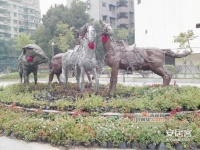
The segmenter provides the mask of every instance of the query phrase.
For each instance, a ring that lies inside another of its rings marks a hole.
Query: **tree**
[[[96,31],[97,35],[96,36],[96,54],[97,60],[101,60],[104,59],[105,52],[104,54],[104,52],[102,43],[101,38],[101,26],[99,22],[97,21],[94,22],[94,27]]]
[[[64,20],[66,13],[68,10],[68,8],[66,7],[63,6],[65,5],[56,5],[53,7],[52,5],[51,8],[47,11],[46,15],[43,16],[42,20],[43,24],[47,30],[51,33],[49,34],[53,37],[54,35],[54,31],[55,33],[56,26],[59,21],[63,21],[64,23]]]
[[[13,40],[6,41],[4,40],[0,40],[0,54],[3,55],[12,55],[15,51],[14,44]]]
[[[72,27],[68,27],[70,26],[61,22],[59,22],[56,27],[55,35],[53,39],[52,40],[61,52],[66,52],[70,47],[70,49],[74,49],[75,45],[76,45],[76,41],[73,34],[74,28]]]
[[[21,51],[23,47],[27,45],[28,44],[34,44],[35,42],[35,41],[31,39],[31,36],[25,33],[20,33],[18,37],[16,39],[15,37],[16,46],[16,50],[20,50]]]
[[[71,8],[66,7],[68,6],[61,5],[57,5],[51,6],[51,7],[47,12],[47,14],[43,16],[42,21],[43,21],[43,25],[41,25],[33,36],[32,36],[35,41],[36,39],[36,44],[38,44],[44,51],[47,55],[47,56],[51,56],[51,43],[53,42],[55,43],[54,48],[55,53],[64,52],[69,48],[73,49],[75,46],[75,40],[73,36],[73,30],[74,28],[78,29],[84,25],[85,23],[89,22],[89,15],[85,12],[85,8],[82,2],[77,2],[79,3],[73,3]]]
[[[118,40],[125,40],[129,45],[130,43],[130,45],[135,43],[134,28],[130,29],[122,28],[117,28],[119,29],[115,29],[115,36],[116,40],[120,41]]]
[[[190,41],[196,38],[197,37],[199,36],[195,36],[192,30],[188,30],[187,32],[181,32],[178,36],[174,36],[174,41],[175,43],[179,43],[180,45],[179,46],[180,48],[184,48],[185,50],[189,48],[191,52],[193,51],[190,45]]]
[[[128,34],[128,30],[124,28],[117,28],[119,29],[115,29],[115,34],[114,34],[116,39],[119,40],[123,40],[127,41]]]
[[[32,33],[32,39],[35,40],[35,43],[40,46],[48,57],[52,56],[51,55],[51,44],[50,39],[51,41],[52,37],[50,33],[49,28],[45,28],[45,26],[41,24],[37,30],[33,35]]]
[[[86,10],[85,3],[81,2],[73,2],[71,5],[71,7],[66,15],[64,23],[66,23],[70,26],[72,27],[72,26],[76,28],[77,29],[81,28],[85,23],[89,22],[89,17],[90,19],[89,15],[85,12]]]
[[[128,42],[128,44],[132,45],[133,44],[135,43],[135,32],[134,28],[130,29],[129,29],[128,33],[129,33],[127,38]]]

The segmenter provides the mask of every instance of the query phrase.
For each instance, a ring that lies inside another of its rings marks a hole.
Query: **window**
[[[141,2],[141,0],[136,1],[138,2],[139,5]]]
[[[14,20],[13,23],[16,24],[17,24],[17,20]]]
[[[17,13],[14,13],[14,17],[17,17]]]
[[[16,27],[14,27],[14,31],[17,32],[18,32],[18,28]]]
[[[103,21],[106,21],[107,20],[107,16],[102,16]]]
[[[197,23],[196,26],[196,28],[200,28],[200,23]]]
[[[103,2],[102,5],[102,7],[106,7],[106,3]]]
[[[15,5],[13,5],[13,8],[16,9],[18,7]]]

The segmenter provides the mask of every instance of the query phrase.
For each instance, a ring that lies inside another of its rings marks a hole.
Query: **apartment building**
[[[106,21],[107,19],[114,28],[121,27],[129,29],[127,28],[133,28],[134,26],[134,0],[67,0],[67,4],[70,8],[71,3],[74,2],[81,1],[85,2],[86,6],[86,10],[89,15],[96,20],[101,20]]]
[[[39,25],[40,24],[41,16],[40,8],[39,4],[39,0],[0,0],[0,39],[10,39],[17,36],[21,32],[30,33],[34,33]]]

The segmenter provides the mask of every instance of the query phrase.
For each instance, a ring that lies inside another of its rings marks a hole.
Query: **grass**
[[[18,72],[13,72],[2,76],[0,76],[0,80],[19,80],[20,78]],[[47,78],[48,76],[48,72],[38,72],[38,78]],[[31,79],[33,79],[33,74],[31,73],[29,77]]]

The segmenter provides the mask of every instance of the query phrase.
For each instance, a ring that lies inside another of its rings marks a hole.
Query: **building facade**
[[[179,44],[173,42],[174,36],[178,36],[182,32],[186,32],[189,30],[193,30],[194,34],[199,37],[191,41],[191,47],[200,47],[200,29],[198,25],[200,22],[200,10],[199,8],[200,4],[200,0],[135,0],[135,5],[134,3],[135,9],[135,38],[137,46],[141,46],[145,47],[148,46],[162,48],[179,48]]]
[[[193,50],[192,54],[184,58],[180,58],[174,59],[170,57],[166,58],[164,63],[168,64],[184,66],[188,65],[190,69],[182,69],[188,71],[195,70],[195,65],[200,63],[200,16],[200,10],[199,8],[200,4],[200,0],[135,0],[134,6],[135,14],[135,42],[138,47],[154,47],[166,49],[171,49],[176,52],[180,52],[184,50],[179,48],[179,44],[174,42],[174,36],[178,36],[182,32],[187,32],[188,30],[192,30],[194,34],[198,37],[190,41],[190,45]]]
[[[85,2],[86,6],[87,13],[94,19],[97,20],[101,20],[106,21],[107,19],[114,28],[121,27],[129,29],[127,28],[133,28],[134,26],[134,0],[67,0],[67,4],[70,8],[71,3],[75,1],[81,1]]]
[[[0,0],[0,39],[10,39],[14,37],[17,37],[20,32],[30,33],[34,33],[39,25],[40,24],[41,16],[39,1],[40,0]]]

